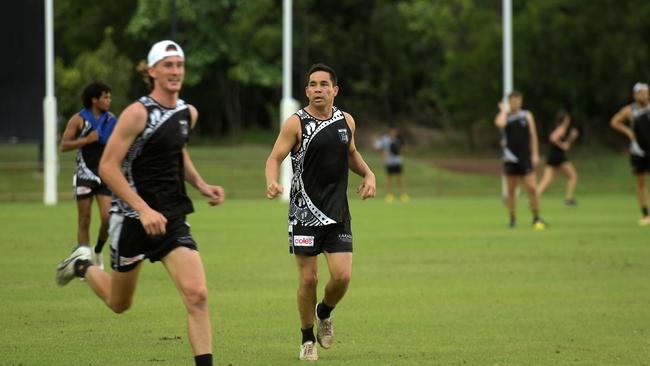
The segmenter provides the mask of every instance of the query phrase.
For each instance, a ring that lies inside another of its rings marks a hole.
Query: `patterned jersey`
[[[352,134],[343,112],[334,106],[331,119],[325,120],[318,120],[302,109],[296,113],[300,120],[302,139],[300,147],[297,151],[291,153],[293,173],[290,196],[289,211],[289,225],[320,226],[350,221],[350,216],[347,198],[348,172],[348,152]]]
[[[510,163],[523,163],[531,159],[529,122],[526,117],[529,111],[521,110],[518,113],[508,114],[506,121],[506,125],[503,132],[503,139],[502,143],[503,149],[503,161]]]
[[[99,140],[92,143],[85,145],[78,149],[76,157],[75,175],[77,179],[92,181],[99,183],[102,183],[98,173],[99,164],[105,145],[99,143]],[[94,129],[90,121],[83,119],[83,126],[79,138],[83,138],[89,135]]]
[[[184,178],[184,167],[182,151],[188,141],[191,117],[188,105],[182,100],[178,100],[175,108],[166,108],[148,96],[143,96],[138,101],[144,105],[148,112],[148,116],[145,128],[132,144],[122,164],[123,172],[131,188],[153,209],[161,213],[167,218],[180,216],[193,212],[192,203],[186,193]],[[137,212],[116,196],[113,201],[113,211],[128,217],[139,218]]]
[[[631,126],[636,138],[636,145],[633,141],[630,151],[632,154],[640,156],[646,156],[647,153],[650,153],[650,104],[642,106],[634,102],[631,106],[632,111],[631,122]]]

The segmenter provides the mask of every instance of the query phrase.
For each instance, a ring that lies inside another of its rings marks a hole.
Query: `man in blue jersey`
[[[649,92],[647,83],[638,82],[633,87],[634,102],[622,108],[611,120],[611,126],[618,131],[626,136],[630,141],[630,163],[632,168],[632,172],[635,177],[637,198],[641,211],[641,217],[639,221],[639,225],[644,226],[650,225],[650,218],[648,210],[648,197],[645,180],[645,175],[650,172],[650,103]],[[626,123],[630,124],[629,128]]]
[[[111,103],[111,88],[100,81],[95,81],[83,89],[82,98],[84,108],[70,118],[62,137],[59,148],[62,152],[77,150],[75,170],[73,181],[74,196],[77,203],[78,222],[77,237],[77,246],[90,246],[90,238],[89,231],[91,220],[91,212],[93,197],[97,200],[100,216],[100,224],[98,238],[93,253],[93,262],[103,269],[102,248],[108,237],[108,228],[109,210],[111,206],[111,192],[99,176],[99,163],[108,138],[112,132],[116,122],[116,118],[109,110]]]
[[[278,183],[279,166],[287,155],[291,154],[293,176],[290,191],[289,216],[289,249],[295,256],[299,270],[298,305],[300,315],[302,339],[299,356],[300,360],[317,360],[316,339],[324,349],[331,348],[333,338],[332,311],[345,294],[351,277],[352,261],[352,235],[347,197],[348,169],[363,177],[357,191],[362,199],[374,197],[376,189],[375,176],[356,149],[354,135],[356,126],[352,116],[334,106],[334,99],[339,90],[335,71],[325,64],[314,64],[308,72],[308,83],[305,89],[309,104],[287,119],[282,128],[266,164],[267,198],[274,199],[286,189]],[[317,256],[324,252],[330,274],[322,301],[317,304]],[[315,318],[318,322],[316,338],[313,331]]]
[[[63,286],[76,277],[84,278],[95,293],[114,313],[122,313],[131,307],[142,264],[145,259],[162,262],[179,291],[187,312],[188,336],[196,366],[213,366],[211,328],[208,308],[206,278],[203,264],[185,216],[193,212],[192,202],[185,191],[185,180],[195,187],[214,206],[221,204],[225,198],[223,188],[206,183],[195,168],[186,147],[190,129],[194,127],[198,118],[198,112],[195,107],[179,99],[185,73],[185,56],[179,45],[172,41],[162,41],[153,45],[148,56],[147,75],[153,87],[149,95],[142,97],[124,110],[106,147],[100,166],[100,175],[116,196],[110,220],[112,274],[107,274],[91,262],[89,251],[81,246],[57,266],[57,284]]]

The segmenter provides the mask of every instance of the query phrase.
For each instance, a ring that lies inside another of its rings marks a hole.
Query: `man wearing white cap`
[[[636,178],[636,192],[642,215],[638,225],[645,226],[650,225],[650,217],[648,211],[648,196],[645,184],[645,174],[650,172],[650,105],[648,83],[637,82],[633,88],[634,102],[622,108],[611,120],[611,126],[621,133],[627,136],[630,140],[630,163],[632,167],[632,172]],[[629,126],[625,125],[629,122]]]
[[[189,131],[195,125],[198,115],[197,109],[179,98],[185,71],[184,54],[180,46],[172,41],[162,41],[154,44],[149,53],[147,73],[152,87],[150,94],[142,97],[124,110],[106,147],[100,163],[100,176],[115,194],[110,222],[112,274],[108,275],[91,262],[90,251],[87,247],[80,247],[58,265],[56,280],[61,287],[76,277],[84,278],[92,289],[115,313],[122,313],[131,307],[138,277],[143,262],[147,257],[151,262],[162,261],[179,291],[184,302],[188,316],[188,333],[197,366],[212,366],[211,330],[208,310],[206,280],[203,265],[185,217],[194,210],[192,204],[186,193],[184,181],[188,182],[207,198],[210,205],[220,205],[224,199],[224,190],[219,186],[206,184],[195,168],[186,149]]]

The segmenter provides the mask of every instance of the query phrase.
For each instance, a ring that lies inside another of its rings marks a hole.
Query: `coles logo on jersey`
[[[293,244],[294,246],[307,247],[313,247],[314,245],[314,236],[305,236],[295,235],[293,238]]]
[[[338,129],[340,139],[342,143],[348,143],[349,141],[348,135],[347,133],[347,129]]]
[[[180,120],[179,122],[181,130],[181,133],[183,137],[187,137],[189,133],[188,122],[189,121],[184,120]]]

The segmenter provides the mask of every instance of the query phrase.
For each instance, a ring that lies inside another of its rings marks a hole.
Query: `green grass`
[[[319,350],[322,365],[647,365],[650,358],[649,228],[638,228],[633,192],[586,196],[575,209],[564,208],[558,195],[544,196],[543,211],[551,229],[537,233],[528,226],[529,215],[521,204],[519,228],[507,230],[505,209],[496,196],[416,198],[411,203],[387,205],[380,199],[364,202],[351,198],[355,249],[353,280],[348,294],[335,311],[336,342],[332,350]],[[0,203],[0,220],[3,224],[0,263],[0,352],[3,365],[192,365],[183,308],[178,294],[161,265],[145,263],[133,308],[121,316],[112,314],[82,282],[76,281],[61,289],[54,284],[54,265],[71,250],[75,235],[75,207],[66,200],[55,207],[44,208],[39,202]],[[208,278],[217,365],[296,365],[300,332],[295,300],[296,268],[286,244],[286,205],[277,202],[239,199],[214,209],[196,200],[197,212],[190,216],[193,233],[199,243]],[[327,275],[322,261],[320,295]]]

